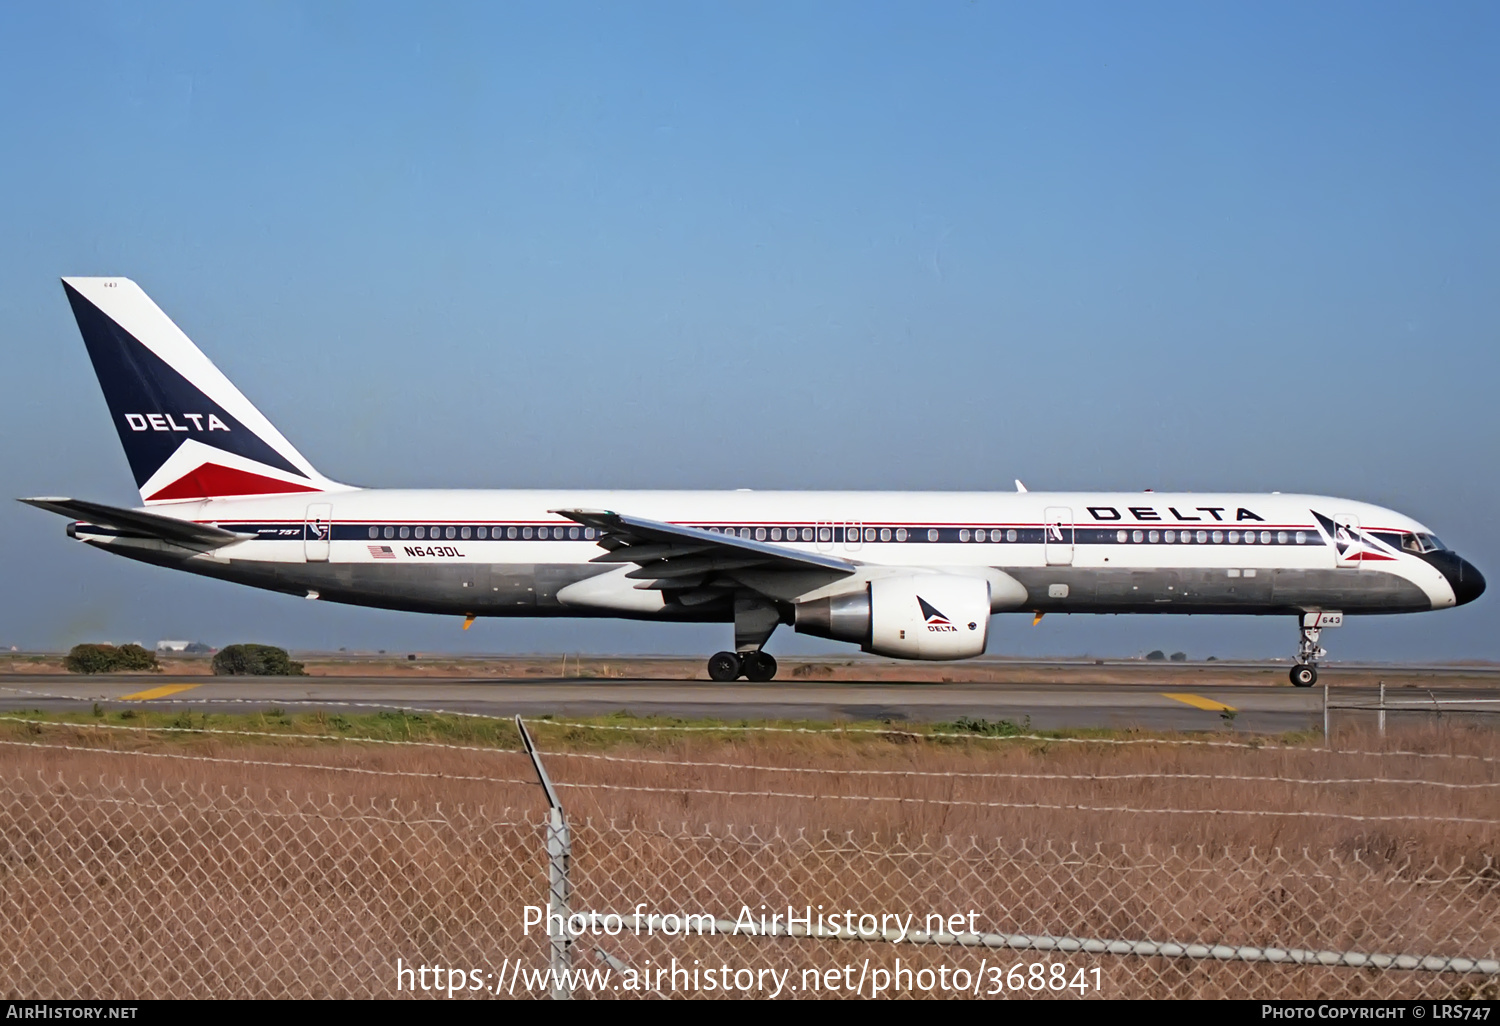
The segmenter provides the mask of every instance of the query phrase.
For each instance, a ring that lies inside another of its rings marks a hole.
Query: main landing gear
[[[742,676],[753,682],[768,682],[774,677],[777,670],[776,660],[769,654],[762,651],[751,651],[739,654],[724,651],[715,654],[708,660],[708,671],[711,679],[718,682],[731,682]]]
[[[1300,622],[1300,638],[1297,654],[1297,664],[1291,669],[1289,676],[1291,683],[1297,687],[1312,687],[1318,679],[1317,662],[1326,656],[1327,652],[1318,645],[1321,632],[1321,626],[1309,626],[1309,618],[1314,624],[1318,624],[1318,614],[1305,615]]]
[[[777,670],[776,660],[762,649],[781,620],[781,614],[775,605],[755,593],[743,592],[735,596],[734,610],[735,652],[721,651],[708,660],[708,672],[711,679],[717,682],[731,682],[742,676],[753,682],[767,682],[774,678]]]

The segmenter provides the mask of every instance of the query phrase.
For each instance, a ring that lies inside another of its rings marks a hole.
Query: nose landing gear
[[[1300,621],[1300,638],[1297,654],[1297,663],[1289,673],[1290,682],[1297,687],[1312,687],[1318,679],[1317,662],[1327,656],[1326,650],[1318,646],[1322,628],[1342,625],[1342,615],[1338,613],[1317,612],[1303,614]]]
[[[1315,664],[1300,664],[1293,667],[1289,675],[1291,683],[1297,687],[1311,687],[1317,681],[1317,669]]]

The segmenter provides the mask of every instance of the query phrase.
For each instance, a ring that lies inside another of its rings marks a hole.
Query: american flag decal
[[[396,559],[392,546],[370,545],[367,546],[371,556],[376,559]]]

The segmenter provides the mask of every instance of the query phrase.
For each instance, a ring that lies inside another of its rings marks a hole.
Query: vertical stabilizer
[[[63,284],[143,500],[147,503],[321,491],[343,487],[323,477],[131,279],[119,278],[63,278]]]

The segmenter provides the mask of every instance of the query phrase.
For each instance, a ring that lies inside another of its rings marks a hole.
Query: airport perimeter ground
[[[573,910],[659,912],[817,905],[874,913],[976,912],[983,940],[955,946],[756,937],[626,937],[577,945],[574,965],[603,966],[595,947],[635,969],[679,959],[769,971],[914,966],[1048,965],[1099,974],[1057,996],[1493,997],[1500,993],[1500,759],[1496,759],[1500,667],[1334,667],[1325,673],[1334,706],[1372,703],[1383,680],[1391,709],[1382,735],[1372,712],[1335,709],[1323,737],[1322,689],[1291,689],[1282,664],[1036,663],[1003,660],[914,668],[875,660],[787,660],[774,684],[708,684],[696,661],[600,659],[309,659],[310,677],[281,680],[212,678],[204,662],[172,665],[164,673],[83,678],[56,673],[53,658],[23,655],[0,661],[0,844],[3,989],[9,996],[396,995],[395,959],[489,971],[548,965],[545,937],[523,931],[522,907],[546,900],[545,801],[508,715],[526,716],[573,825]],[[1027,948],[1018,938],[1075,938],[1095,948]]]
[[[1011,720],[1043,729],[1092,728],[1280,732],[1322,728],[1322,688],[1292,689],[1281,661],[1172,663],[1137,660],[1028,661],[990,658],[955,664],[916,664],[869,658],[784,660],[775,682],[718,684],[707,681],[700,659],[640,657],[368,657],[303,653],[308,678],[261,679],[213,677],[206,658],[164,658],[161,674],[83,677],[63,673],[60,654],[12,654],[0,660],[0,709],[21,706],[62,709],[78,699],[109,701],[147,692],[153,705],[313,702],[327,707],[408,707],[501,715],[603,715],[623,710],[639,715],[752,719],[870,720],[921,723],[953,721],[962,717]],[[1500,724],[1500,698],[1500,665],[1462,664],[1416,666],[1348,664],[1328,666],[1322,673],[1340,703],[1371,703],[1384,682],[1390,702],[1411,706],[1412,712],[1392,715],[1406,724],[1456,698],[1475,704],[1443,715]],[[1342,712],[1341,722],[1365,722],[1369,716]]]

